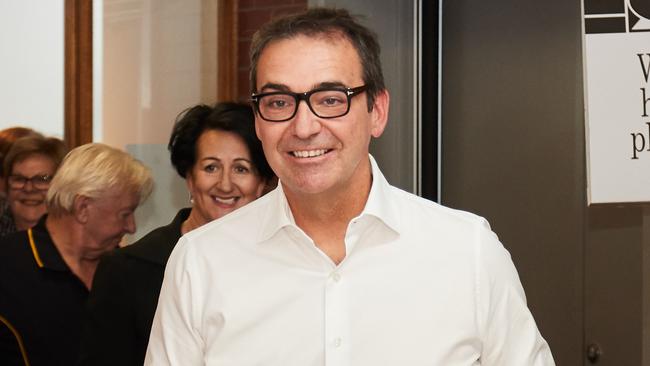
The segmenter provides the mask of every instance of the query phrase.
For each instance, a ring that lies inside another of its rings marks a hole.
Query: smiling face
[[[368,111],[365,93],[352,98],[349,113],[341,117],[327,119],[316,117],[304,102],[300,102],[295,117],[285,122],[267,122],[256,113],[256,131],[262,143],[267,160],[280,179],[287,196],[324,195],[334,197],[338,194],[351,195],[368,193],[371,179],[368,152],[371,135],[379,138],[385,126],[388,108],[388,95],[385,90],[378,94],[372,111]],[[356,51],[347,39],[334,35],[328,38],[300,36],[272,42],[261,52],[257,72],[257,92],[288,91],[302,93],[321,87],[332,87],[355,88],[363,85],[361,61]]]
[[[14,219],[15,224],[18,230],[24,230],[33,226],[46,212],[45,198],[46,198],[47,189],[37,189],[32,182],[26,182],[22,188],[12,188],[9,184],[7,195],[7,201]],[[55,172],[55,163],[47,156],[40,154],[34,154],[14,163],[9,175],[31,178],[35,176],[44,175],[52,176]]]
[[[254,166],[248,149],[242,138],[234,133],[220,130],[206,130],[198,139],[196,150],[196,162],[186,177],[189,190],[194,202],[192,215],[198,219],[200,225],[221,217],[250,202],[261,196],[265,186],[265,182],[258,174]]]

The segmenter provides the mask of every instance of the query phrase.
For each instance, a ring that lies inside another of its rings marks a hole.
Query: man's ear
[[[378,93],[375,97],[373,108],[371,112],[371,135],[376,138],[381,136],[386,126],[388,117],[390,96],[388,91],[385,89]]]
[[[260,130],[259,126],[261,118],[258,118],[258,113],[256,112],[254,112],[254,123],[256,135],[259,140],[262,141],[262,136],[261,138]]]
[[[78,195],[74,197],[73,207],[73,211],[75,219],[80,223],[84,224],[88,222],[89,214],[89,206],[91,202],[90,198],[82,195]]]

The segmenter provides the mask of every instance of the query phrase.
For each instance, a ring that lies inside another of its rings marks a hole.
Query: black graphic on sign
[[[586,34],[603,33],[619,33],[642,32],[650,32],[650,1],[646,0],[584,0],[584,6],[585,30]]]

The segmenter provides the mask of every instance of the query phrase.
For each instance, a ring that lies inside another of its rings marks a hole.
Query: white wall
[[[0,129],[19,125],[33,128],[43,133],[61,138],[63,134],[64,118],[64,0],[1,0],[0,5],[0,103]]]
[[[174,121],[180,112],[198,103],[215,104],[217,88],[217,0],[162,1],[158,0],[94,0],[94,87],[94,140],[126,150],[152,169],[155,185],[153,194],[136,212],[137,232],[125,240],[130,243],[157,227],[168,224],[179,209],[189,205],[189,197],[185,183],[172,168],[167,145]]]

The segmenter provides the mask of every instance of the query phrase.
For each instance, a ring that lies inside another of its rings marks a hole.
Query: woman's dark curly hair
[[[248,149],[254,165],[259,175],[268,182],[275,177],[264,155],[261,143],[256,135],[254,125],[254,114],[252,108],[249,104],[229,102],[221,102],[212,107],[205,105],[199,105],[186,109],[176,119],[168,145],[168,149],[171,154],[171,163],[181,177],[185,178],[196,162],[198,140],[202,133],[209,130],[218,130],[234,133],[242,138]]]

